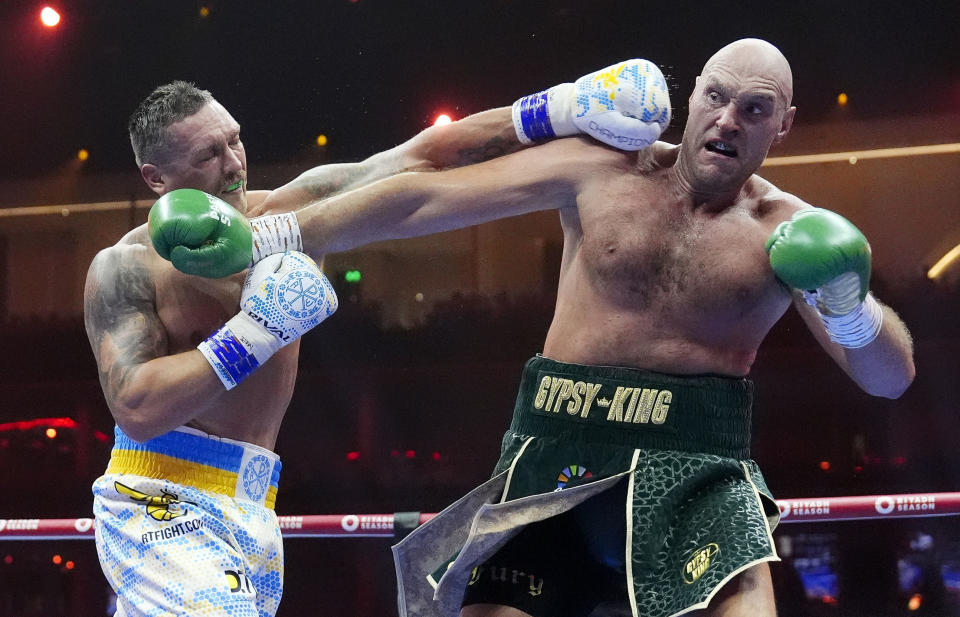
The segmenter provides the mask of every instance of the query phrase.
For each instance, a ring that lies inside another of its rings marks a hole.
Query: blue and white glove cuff
[[[520,98],[512,105],[512,118],[516,134],[520,143],[527,145],[543,140],[576,134],[578,130],[572,121],[572,111],[569,104],[574,97],[572,83],[564,83],[552,87],[547,90]]]
[[[269,255],[291,251],[302,251],[303,247],[301,233],[298,221],[294,211],[275,215],[267,215],[250,219],[253,242],[251,263],[247,267],[253,266],[265,257]]]
[[[846,348],[854,349],[864,347],[876,339],[882,327],[883,317],[882,308],[869,292],[864,301],[848,314],[837,316],[824,315],[820,312],[820,317],[831,340]]]
[[[214,370],[226,389],[230,390],[251,374],[281,347],[276,337],[266,331],[251,317],[243,313],[238,313],[213,334],[201,343],[197,347]]]

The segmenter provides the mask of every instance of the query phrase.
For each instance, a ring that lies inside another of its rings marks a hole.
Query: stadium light
[[[45,6],[40,13],[40,18],[41,22],[45,27],[52,28],[57,26],[61,22],[61,17],[58,11],[49,6]]]

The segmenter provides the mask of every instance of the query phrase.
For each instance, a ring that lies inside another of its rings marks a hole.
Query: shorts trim
[[[750,483],[754,490],[754,494],[761,512],[766,512],[760,495],[760,491],[753,479],[747,465],[741,462],[741,466],[743,469],[747,479]],[[777,555],[775,542],[772,535],[772,531],[768,517],[764,515],[763,519],[769,544],[774,555]],[[776,561],[779,561],[779,557],[777,557]]]
[[[632,553],[633,549],[633,500],[629,497],[634,495],[635,473],[630,473],[629,476],[625,502],[625,520],[626,530],[625,553],[625,570],[628,596],[631,609],[633,615],[638,615],[635,587],[634,582]],[[640,450],[636,449],[634,452],[630,467],[631,470],[635,470],[637,466]]]
[[[130,474],[165,480],[199,489],[261,504],[272,510],[275,506],[281,462],[276,454],[256,445],[207,435],[194,429],[183,427],[142,443],[133,440],[115,427],[115,442],[106,474]]]
[[[532,443],[535,437],[530,437],[524,441],[522,446],[514,457],[511,463],[508,471],[504,489],[499,503],[504,503],[507,499],[515,467],[520,460],[524,451],[530,443]]]

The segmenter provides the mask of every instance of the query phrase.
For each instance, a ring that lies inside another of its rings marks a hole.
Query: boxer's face
[[[198,189],[219,197],[241,212],[246,212],[246,180],[247,162],[244,147],[240,139],[240,126],[221,104],[215,101],[207,104],[197,113],[169,126],[166,130],[166,144],[155,166],[162,185],[158,192],[164,193],[181,188]]]
[[[771,145],[785,137],[792,123],[795,108],[788,108],[789,86],[778,72],[778,64],[764,61],[757,53],[747,54],[732,49],[729,53],[716,55],[704,69],[689,100],[689,116],[683,139],[684,163],[695,179],[695,183],[713,189],[736,188],[761,166]]]

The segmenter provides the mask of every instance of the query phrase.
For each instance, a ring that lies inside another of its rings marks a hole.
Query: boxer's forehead
[[[195,154],[207,150],[220,147],[239,139],[240,125],[221,104],[213,101],[202,108],[196,113],[170,125],[166,130],[166,149],[169,154]]]
[[[718,80],[726,84],[741,84],[746,87],[773,92],[787,106],[791,104],[793,91],[792,72],[788,62],[779,49],[767,42],[757,39],[744,39],[730,44],[719,50],[706,62],[701,73],[701,80]]]

